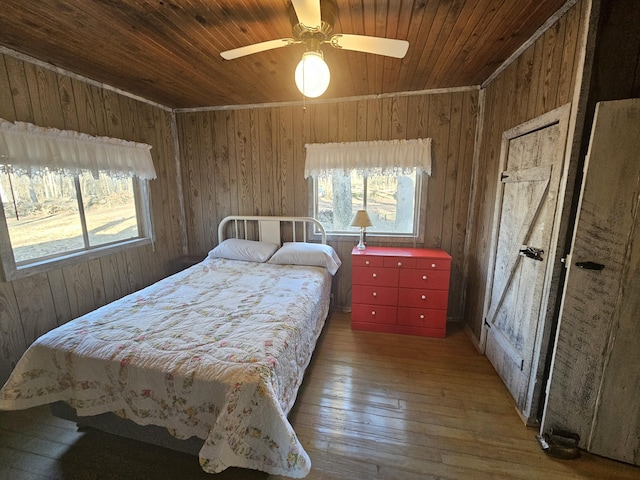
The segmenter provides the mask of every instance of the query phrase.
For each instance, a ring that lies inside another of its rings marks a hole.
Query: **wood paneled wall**
[[[593,121],[597,102],[633,98],[640,98],[640,31],[638,27],[640,20],[640,9],[636,0],[617,0],[613,2],[601,2],[597,36],[597,44],[595,49],[586,117],[586,127],[582,139],[582,156],[586,156],[591,131],[590,126]]]
[[[480,339],[490,249],[495,200],[502,135],[504,131],[543,114],[572,101],[580,59],[579,44],[583,34],[584,26],[583,18],[587,13],[589,0],[581,0],[527,49],[492,82],[486,87],[483,120],[483,129],[474,184],[470,227],[468,283],[464,318],[476,338]]]
[[[477,116],[478,92],[475,88],[451,92],[310,104],[306,106],[288,106],[188,112],[177,115],[189,248],[191,254],[203,255],[218,243],[216,225],[225,215],[236,214],[305,216],[310,214],[310,180],[304,180],[305,143],[312,143],[407,139],[429,137],[433,139],[433,173],[425,184],[426,214],[421,220],[426,227],[424,241],[409,246],[443,248],[453,256],[449,317],[462,318],[464,295],[463,260]],[[358,239],[334,241],[330,238],[329,243],[334,246],[344,263],[333,281],[334,307],[349,307],[351,303],[351,249]],[[374,236],[368,236],[368,244],[377,244]]]
[[[99,87],[10,56],[0,54],[0,118],[29,122],[40,126],[74,130],[93,135],[103,135],[151,144],[154,163],[159,178],[150,182],[152,202],[152,215],[156,238],[155,246],[141,247],[10,282],[0,282],[0,383],[4,383],[15,364],[24,351],[38,336],[67,321],[141,288],[171,273],[171,260],[181,255],[183,246],[180,233],[178,191],[170,112]]]

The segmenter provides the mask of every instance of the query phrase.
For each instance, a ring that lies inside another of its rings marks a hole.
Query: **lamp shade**
[[[328,67],[324,60],[321,52],[313,51],[308,51],[303,54],[302,59],[298,64],[295,71],[295,81],[297,86],[301,93],[307,97],[314,98],[323,94],[329,86],[330,80],[330,72]]]
[[[366,210],[358,210],[355,215],[351,223],[351,226],[362,227],[367,227],[373,225],[368,214]]]

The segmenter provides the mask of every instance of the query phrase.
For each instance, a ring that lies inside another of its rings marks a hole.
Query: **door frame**
[[[550,251],[546,252],[549,264],[545,276],[540,307],[540,318],[539,323],[542,328],[537,329],[534,347],[535,357],[532,362],[525,411],[517,410],[526,424],[535,425],[538,415],[542,394],[547,358],[547,352],[551,351],[551,340],[555,313],[555,303],[561,292],[561,286],[565,271],[562,261],[563,251],[558,251],[559,237],[570,162],[567,151],[570,146],[567,142],[570,124],[571,104],[569,103],[503,132],[495,194],[494,213],[491,230],[491,238],[482,321],[481,335],[479,344],[481,352],[485,354],[488,332],[487,317],[489,313],[493,286],[493,277],[496,261],[499,231],[499,224],[502,212],[502,180],[500,175],[505,169],[509,153],[509,146],[512,139],[558,124],[560,128],[558,155],[552,167],[562,166],[551,236]]]

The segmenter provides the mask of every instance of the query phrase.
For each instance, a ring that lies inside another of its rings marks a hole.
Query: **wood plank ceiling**
[[[87,77],[170,107],[179,108],[263,103],[302,100],[294,82],[293,73],[303,51],[301,44],[265,52],[230,61],[220,58],[221,51],[258,42],[292,36],[287,0],[2,0],[0,11],[0,45]],[[405,59],[396,59],[358,52],[340,51],[325,45],[323,51],[332,76],[329,88],[322,98],[330,98],[475,85],[481,84],[550,17],[567,1],[561,0],[336,0],[338,13],[333,32],[381,36],[409,40],[410,46]]]

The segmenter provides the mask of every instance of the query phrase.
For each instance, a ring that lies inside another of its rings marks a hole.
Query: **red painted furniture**
[[[364,250],[358,250],[354,247],[352,254],[352,318],[351,325],[353,329],[427,336],[442,337],[446,336],[446,324],[451,258],[445,251],[438,249],[379,247],[368,247]]]

